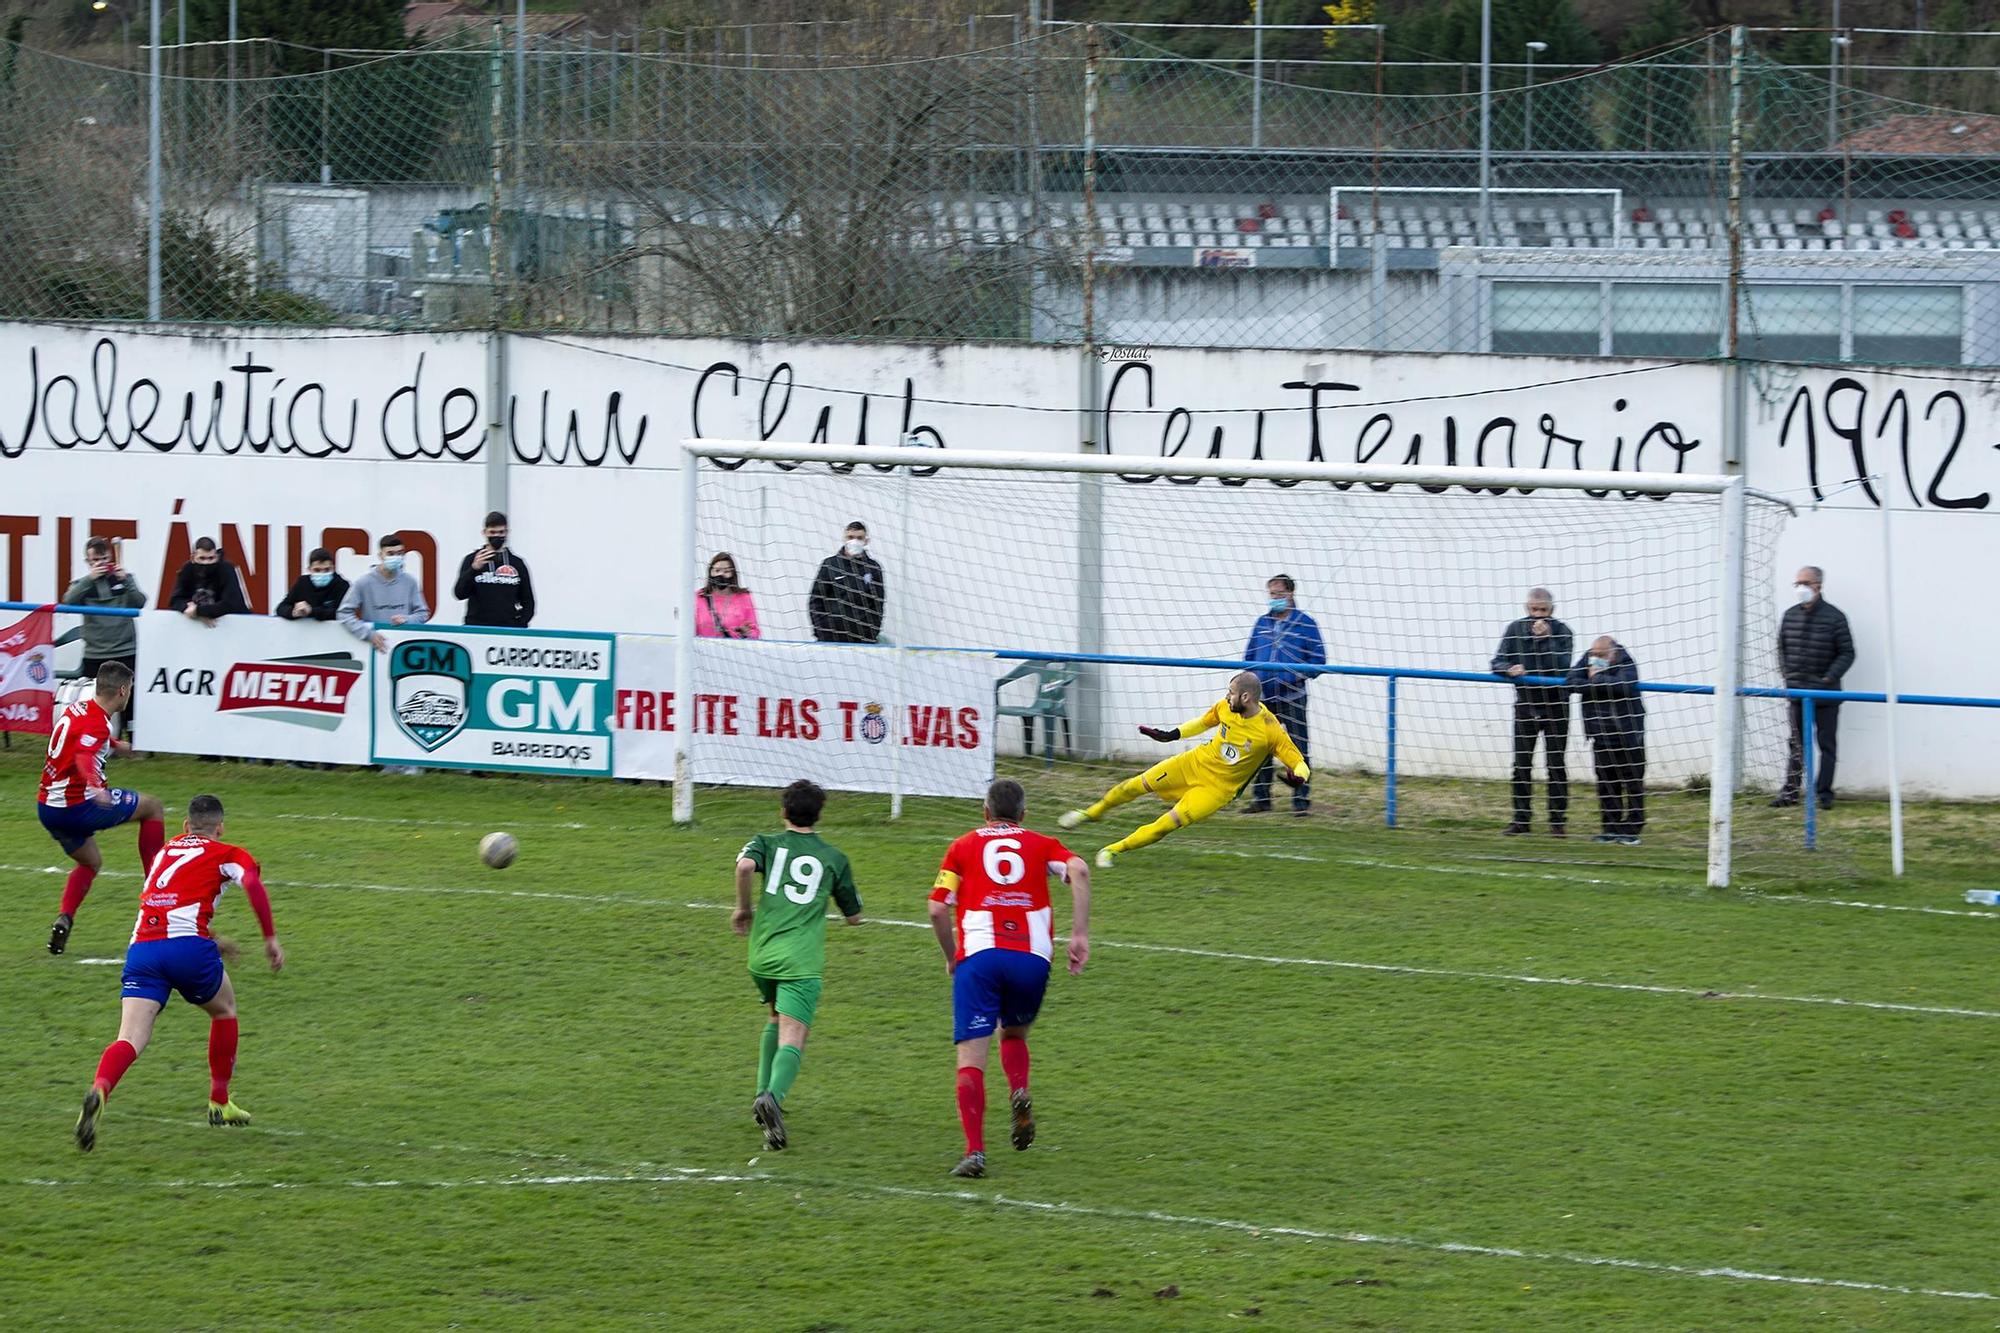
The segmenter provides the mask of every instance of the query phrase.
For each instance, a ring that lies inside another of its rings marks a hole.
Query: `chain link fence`
[[[1250,346],[2000,365],[2000,335],[1975,318],[2000,284],[2000,115],[1987,111],[1993,71],[1962,64],[1800,65],[1776,58],[1781,35],[1720,31],[1607,67],[1496,65],[1488,98],[1473,68],[1388,60],[1378,29],[1342,32],[1334,61],[1190,60],[1131,28],[1024,25],[1008,17],[960,22],[760,25],[610,37],[472,28],[406,53],[282,52],[257,42],[164,49],[157,118],[146,71],[0,45],[0,317],[62,319],[165,320],[615,331],[718,336]],[[159,289],[149,291],[149,148],[160,145]],[[1943,35],[1925,47],[1967,62],[1991,54]],[[1952,93],[1962,110],[1910,99]]]

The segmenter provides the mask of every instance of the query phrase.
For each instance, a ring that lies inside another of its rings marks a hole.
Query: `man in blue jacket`
[[[1584,729],[1591,743],[1602,830],[1594,842],[1638,845],[1644,821],[1645,715],[1636,662],[1610,635],[1600,635],[1569,672],[1570,688],[1580,696]]]
[[[1271,709],[1308,763],[1308,688],[1312,675],[1282,668],[1287,665],[1323,666],[1328,660],[1320,630],[1312,617],[1296,607],[1294,578],[1280,573],[1267,581],[1268,610],[1255,622],[1244,653],[1244,661],[1274,664],[1253,669],[1262,684],[1262,700]],[[1270,798],[1274,761],[1267,761],[1252,781],[1250,804],[1243,813],[1265,813],[1272,809]],[[1310,787],[1306,784],[1292,789],[1293,814],[1302,816],[1310,811]]]

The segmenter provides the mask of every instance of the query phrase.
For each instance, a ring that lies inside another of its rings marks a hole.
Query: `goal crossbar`
[[[946,467],[990,470],[1047,471],[1085,474],[1329,482],[1359,484],[1583,490],[1622,490],[1650,494],[1719,494],[1742,483],[1741,478],[1718,474],[1549,470],[1537,468],[1305,462],[1007,451],[946,450],[924,447],[687,439],[681,445],[689,457],[927,468]],[[1756,493],[1758,498],[1784,503],[1779,497]]]

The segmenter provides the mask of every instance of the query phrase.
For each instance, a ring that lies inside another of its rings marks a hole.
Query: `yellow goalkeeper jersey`
[[[1302,754],[1271,710],[1260,703],[1254,714],[1238,715],[1225,699],[1219,700],[1199,718],[1181,725],[1180,732],[1185,739],[1214,729],[1215,734],[1182,756],[1189,779],[1232,791],[1242,788],[1272,754],[1290,771],[1297,772],[1306,766]]]

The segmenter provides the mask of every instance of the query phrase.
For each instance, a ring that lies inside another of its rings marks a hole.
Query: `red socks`
[[[1028,1044],[1026,1038],[1013,1038],[1003,1037],[1000,1044],[1001,1060],[1010,1092],[1019,1092],[1026,1089],[1029,1081],[1030,1061]]]
[[[208,1055],[211,1077],[210,1102],[227,1105],[229,1084],[232,1076],[238,1048],[239,1021],[236,1017],[212,1019]]]
[[[79,865],[72,869],[67,879],[61,900],[59,912],[73,917],[89,892],[97,872],[90,868]]]
[[[106,1095],[113,1089],[138,1056],[138,1051],[127,1041],[120,1039],[106,1048],[101,1057],[94,1082],[95,1086]]]
[[[148,872],[161,851],[165,842],[163,821],[155,819],[141,820],[138,837],[138,847],[142,865],[142,875]]]
[[[983,1152],[983,1125],[986,1100],[984,1070],[974,1067],[960,1067],[957,1072],[957,1097],[959,1112],[966,1139],[968,1153]]]

